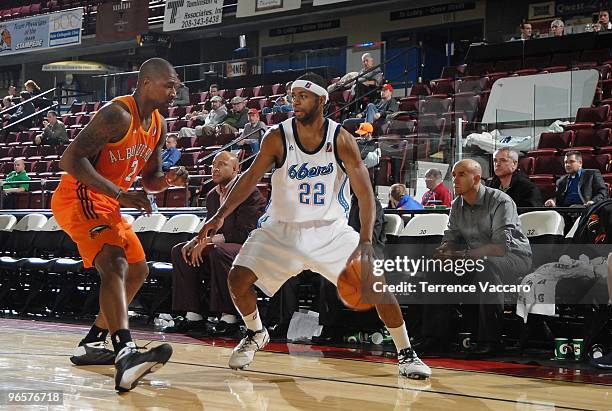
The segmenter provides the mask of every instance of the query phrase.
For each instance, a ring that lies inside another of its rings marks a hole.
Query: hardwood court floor
[[[73,348],[85,332],[87,327],[18,320],[0,319],[0,390],[34,389],[64,391],[64,405],[49,409],[124,410],[128,409],[177,410],[286,410],[290,409],[367,411],[372,410],[521,410],[612,409],[612,385],[556,380],[539,377],[524,377],[498,374],[467,369],[459,370],[440,367],[449,362],[428,360],[434,374],[429,383],[398,378],[395,364],[323,357],[320,350],[309,350],[308,346],[287,345],[291,354],[272,352],[259,352],[249,371],[232,371],[226,367],[230,352],[229,344],[211,345],[186,337],[172,337],[174,354],[170,362],[158,372],[148,376],[130,393],[119,395],[114,391],[113,370],[111,366],[74,367],[68,360]],[[143,346],[151,339],[161,340],[165,337],[161,334],[133,332],[138,344]],[[536,367],[530,367],[531,375],[548,375],[533,372]],[[2,409],[25,409],[11,406]],[[514,368],[507,364],[509,372]]]

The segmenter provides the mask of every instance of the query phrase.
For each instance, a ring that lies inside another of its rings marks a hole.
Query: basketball
[[[341,273],[338,279],[337,287],[339,296],[343,303],[350,308],[357,311],[364,311],[369,310],[374,306],[371,304],[361,303],[361,262],[358,260],[352,260]]]

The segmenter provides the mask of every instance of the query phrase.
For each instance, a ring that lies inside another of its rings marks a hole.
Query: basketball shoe
[[[115,361],[115,354],[112,350],[108,349],[106,341],[99,341],[87,343],[81,341],[70,358],[71,362],[76,365],[112,365]]]
[[[261,330],[256,332],[248,329],[245,336],[234,349],[229,361],[229,367],[233,369],[245,369],[253,360],[255,353],[265,347],[269,341],[269,333],[265,327]]]
[[[402,376],[413,379],[425,379],[431,377],[431,368],[428,366],[419,359],[417,355],[411,347],[400,350],[398,354],[398,358],[399,374]]]
[[[115,388],[117,391],[124,392],[131,390],[137,385],[138,381],[148,374],[157,371],[168,361],[172,354],[172,347],[168,344],[162,344],[147,351],[139,352],[142,348],[136,346],[133,342],[129,342],[117,355],[115,361],[115,367],[116,371],[115,380]]]

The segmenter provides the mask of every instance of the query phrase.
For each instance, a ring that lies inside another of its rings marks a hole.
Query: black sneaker
[[[115,352],[107,348],[106,341],[99,341],[97,342],[93,342],[87,343],[81,342],[78,347],[76,347],[74,352],[70,359],[71,362],[76,365],[112,365],[115,361]]]
[[[133,342],[129,342],[117,355],[115,362],[116,375],[115,376],[115,389],[121,392],[125,392],[129,391],[135,387],[140,379],[149,373],[157,371],[168,361],[172,354],[172,347],[168,344],[162,344],[147,351],[139,352],[142,348],[137,347]]]
[[[591,359],[591,362],[596,368],[608,370],[612,371],[612,353],[610,353],[606,355],[598,358],[595,358]]]

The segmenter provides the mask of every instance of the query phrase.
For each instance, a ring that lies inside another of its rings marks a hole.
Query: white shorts
[[[275,221],[267,221],[259,228],[254,230],[244,244],[241,250],[234,261],[234,266],[241,266],[252,270],[259,280],[254,284],[269,296],[274,295],[287,280],[305,270],[310,270],[319,274],[335,284],[341,272],[345,267],[348,259],[359,243],[359,234],[343,220],[333,221],[319,221],[303,223],[287,223]]]

